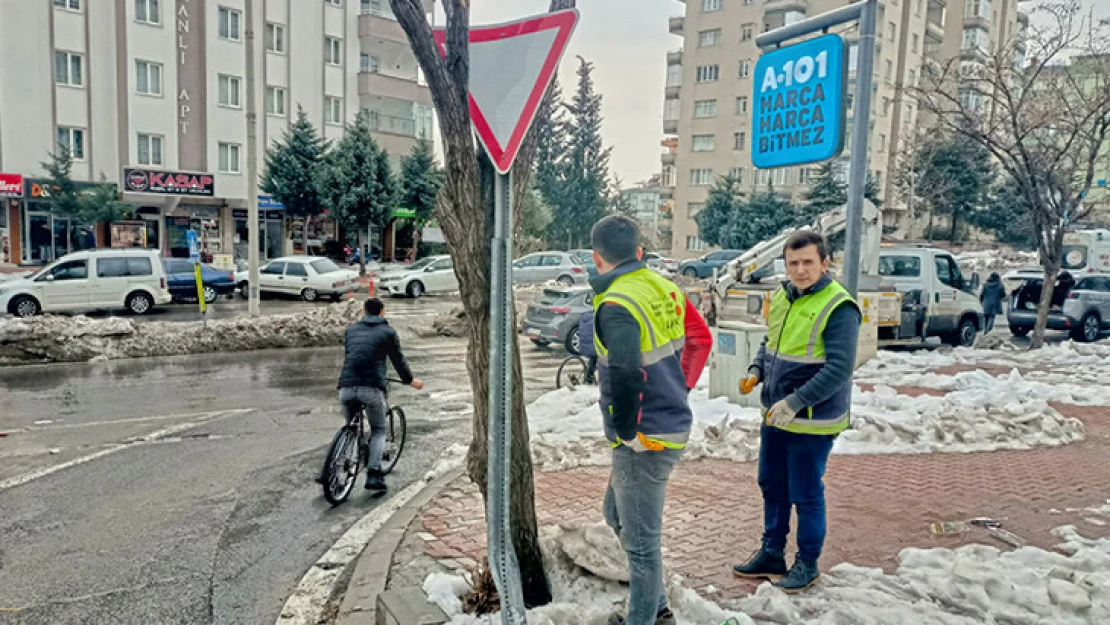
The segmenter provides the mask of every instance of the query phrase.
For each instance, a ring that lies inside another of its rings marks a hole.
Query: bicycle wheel
[[[565,388],[573,388],[579,385],[585,384],[586,373],[588,369],[588,364],[585,359],[577,356],[573,356],[564,360],[557,371],[556,380],[556,389]]]
[[[407,431],[406,415],[400,406],[392,406],[387,413],[388,431],[382,457],[380,470],[383,475],[391,473],[395,467],[404,447]]]
[[[362,456],[357,428],[350,426],[345,426],[335,435],[327,456],[323,474],[323,490],[326,500],[334,506],[341,504],[348,498],[355,484],[362,462]]]

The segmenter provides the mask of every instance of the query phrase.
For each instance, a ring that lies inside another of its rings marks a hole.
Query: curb
[[[326,611],[333,597],[337,597],[342,590],[350,595],[353,588],[355,598],[342,597],[342,609],[351,604],[350,613],[373,613],[373,602],[377,595],[384,590],[393,553],[400,541],[405,529],[421,508],[448,484],[463,474],[462,466],[452,468],[430,482],[421,479],[407,487],[357,521],[333,545],[303,576],[283,606],[275,625],[315,625],[326,620]],[[356,559],[356,575],[352,576],[349,585],[344,589],[345,574]],[[365,582],[359,580],[358,571],[368,576]],[[361,618],[359,622],[373,622]]]

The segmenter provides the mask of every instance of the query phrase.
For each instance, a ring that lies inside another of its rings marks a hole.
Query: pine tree
[[[848,185],[838,179],[836,169],[833,161],[826,161],[819,167],[817,175],[804,195],[805,203],[799,212],[798,225],[809,224],[822,214],[845,205],[848,199]]]
[[[1010,181],[1005,180],[995,186],[983,210],[975,211],[969,218],[970,223],[991,233],[997,241],[1034,252],[1037,248],[1036,234],[1032,224],[1032,212],[1027,202]]]
[[[344,136],[324,157],[315,169],[318,198],[347,229],[358,233],[360,245],[371,225],[384,226],[391,210],[396,192],[395,185],[390,169],[388,154],[379,148],[370,133],[369,114],[363,110],[358,113],[354,122],[347,126]],[[360,273],[365,274],[365,255],[360,253]]]
[[[608,213],[610,182],[608,166],[611,148],[604,148],[601,136],[602,116],[601,112],[602,96],[596,92],[592,75],[594,65],[579,56],[578,85],[572,101],[565,106],[571,117],[569,149],[566,157],[564,178],[560,197],[549,200],[554,210],[553,225],[564,231],[551,233],[556,241],[565,235],[570,243],[588,241],[590,228]]]
[[[744,199],[740,183],[731,176],[722,176],[709,192],[705,207],[693,218],[698,226],[698,238],[709,245],[721,247],[729,247],[724,238],[730,229],[730,224],[741,211]]]
[[[304,250],[308,250],[308,225],[309,219],[322,213],[323,207],[316,178],[317,168],[328,149],[328,143],[319,134],[308,118],[302,107],[298,106],[297,118],[284,132],[280,141],[276,141],[266,153],[265,166],[260,186],[263,191],[285,206],[288,217],[304,217]]]
[[[410,153],[402,158],[397,205],[414,211],[416,215],[411,234],[414,249],[420,248],[419,233],[426,223],[434,219],[436,200],[439,190],[443,183],[443,173],[436,163],[431,143],[427,141],[419,141],[413,148]]]
[[[770,183],[764,191],[758,191],[752,194],[747,202],[742,202],[739,206],[739,210],[728,223],[721,235],[722,246],[734,249],[746,250],[796,224],[798,212],[787,196],[779,194]]]
[[[120,200],[120,194],[116,185],[108,182],[106,176],[101,172],[98,185],[82,189],[72,180],[72,159],[67,151],[63,149],[59,152],[49,154],[49,160],[39,164],[47,174],[51,200],[47,205],[52,212],[70,217],[79,224],[90,225],[98,223],[109,223],[121,220],[132,210],[132,206]]]
[[[564,178],[567,154],[569,149],[569,128],[560,84],[556,76],[537,113],[538,122],[535,129],[536,137],[536,152],[534,182],[534,187],[548,204],[558,201],[561,195]]]

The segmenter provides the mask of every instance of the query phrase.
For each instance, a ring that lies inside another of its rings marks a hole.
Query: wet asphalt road
[[[0,369],[0,442],[0,624],[135,624],[208,623],[258,625],[274,623],[284,602],[303,574],[355,520],[380,503],[357,491],[345,505],[331,509],[313,480],[340,419],[334,386],[343,355],[339,348],[258,352]],[[423,392],[399,388],[391,398],[406,407],[410,436],[397,470],[388,480],[393,493],[425,474],[445,447],[469,440],[471,408],[462,341],[450,339],[409,341],[405,349],[414,371],[428,383]],[[537,350],[526,342],[523,348],[529,400],[550,388],[562,353]]]

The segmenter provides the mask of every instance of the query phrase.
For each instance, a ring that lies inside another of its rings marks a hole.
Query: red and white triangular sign
[[[473,125],[496,168],[501,174],[509,171],[553,77],[578,21],[578,10],[571,9],[504,24],[476,27],[469,31],[470,80],[469,91],[469,108]],[[444,30],[438,28],[433,34],[442,54],[446,55]]]

